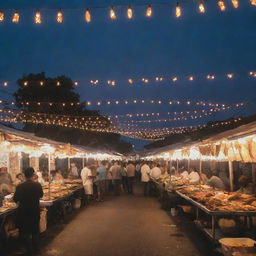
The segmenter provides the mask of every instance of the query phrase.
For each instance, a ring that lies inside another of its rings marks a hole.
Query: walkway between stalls
[[[207,240],[192,226],[182,218],[176,217],[171,218],[168,213],[160,209],[160,205],[156,198],[142,196],[142,192],[140,187],[136,187],[136,191],[135,195],[122,195],[118,197],[108,197],[106,201],[102,203],[94,203],[90,206],[81,210],[72,221],[69,222],[59,233],[54,235],[53,238],[46,247],[42,249],[42,256],[86,256],[127,256],[206,256],[210,256],[212,253]]]

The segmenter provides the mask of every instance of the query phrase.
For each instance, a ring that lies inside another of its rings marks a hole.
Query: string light
[[[152,15],[152,9],[151,5],[148,5],[147,9],[146,10],[146,17],[151,17]]]
[[[78,86],[78,82],[76,80],[74,83],[75,86]]]
[[[131,7],[129,6],[127,10],[127,15],[128,19],[132,19],[133,15],[133,11]]]
[[[117,18],[113,7],[111,7],[110,12],[110,18],[114,20]]]
[[[28,81],[24,81],[23,85],[26,86],[28,85]]]
[[[193,81],[194,79],[193,75],[192,77],[191,75],[189,78],[189,81]]]
[[[89,10],[87,7],[85,14],[85,20],[87,23],[91,22],[91,15]]]
[[[179,79],[177,77],[173,77],[172,80],[174,82],[175,82]]]
[[[232,73],[228,73],[230,74],[227,74],[227,78],[232,79],[233,78],[233,74]]]
[[[205,13],[205,7],[203,1],[200,1],[198,8],[199,9],[199,13]]]
[[[34,20],[36,24],[41,24],[41,15],[40,11],[37,11],[35,15]]]
[[[218,5],[220,9],[222,12],[226,10],[226,8],[225,4],[223,0],[219,0],[218,3]]]
[[[7,87],[5,86],[8,86],[8,82],[4,82],[3,85],[3,86]]]
[[[63,21],[63,15],[61,9],[57,14],[57,21],[58,23],[62,23]]]
[[[58,80],[56,84],[58,86],[60,86],[61,84]]]
[[[131,84],[133,84],[133,79],[128,79],[128,82]]]
[[[18,11],[15,11],[12,18],[12,22],[14,23],[18,23],[19,21],[19,15]]]
[[[181,8],[178,2],[177,1],[176,8],[176,16],[177,18],[181,17],[182,12],[181,9]]]
[[[42,81],[40,81],[40,86],[44,86],[44,82]]]
[[[4,13],[0,8],[0,22],[3,22],[4,20]]]

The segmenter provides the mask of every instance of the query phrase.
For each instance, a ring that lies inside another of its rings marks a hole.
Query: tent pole
[[[188,159],[188,171],[190,167],[190,159]]]
[[[85,160],[83,156],[82,161],[82,165],[84,169],[85,164]]]
[[[230,186],[230,190],[233,191],[234,189],[234,176],[233,169],[233,165],[232,161],[230,161],[228,162],[229,166],[229,172]]]
[[[177,158],[176,163],[177,161],[177,166],[176,173],[178,173],[179,165],[179,160]]]
[[[202,161],[200,157],[199,164],[199,171],[201,177],[202,171]]]

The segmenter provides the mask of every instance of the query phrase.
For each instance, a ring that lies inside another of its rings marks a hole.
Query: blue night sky
[[[6,21],[0,24],[0,82],[9,81],[9,86],[4,90],[12,92],[16,89],[15,81],[24,74],[45,71],[47,76],[65,75],[80,82],[77,90],[80,94],[82,100],[98,100],[155,99],[200,100],[226,102],[236,102],[245,101],[256,102],[256,80],[248,77],[248,71],[256,70],[256,7],[250,5],[249,0],[240,1],[239,9],[234,9],[230,1],[226,1],[227,11],[223,13],[219,10],[215,1],[207,1],[206,5],[207,11],[204,15],[197,13],[197,2],[186,1],[182,4],[183,16],[176,20],[174,12],[176,2],[172,1],[170,6],[153,6],[153,17],[149,19],[145,17],[145,7],[134,7],[134,17],[131,21],[126,18],[126,8],[116,8],[117,20],[110,20],[107,9],[91,9],[92,23],[86,24],[84,20],[84,9],[63,10],[64,22],[58,25],[55,19],[57,10],[48,10],[42,11],[42,24],[33,24],[33,17],[35,10],[20,10],[20,24],[14,24],[10,22],[12,11],[6,12]],[[0,8],[10,8],[79,7],[124,4],[119,1],[43,0],[45,1],[31,0],[22,1],[14,0],[1,0]],[[102,114],[113,114],[147,112],[161,112],[176,111],[175,107],[167,105],[146,105],[109,106],[93,107],[100,110]],[[182,80],[174,84],[170,80],[166,80],[160,84],[153,82],[146,84],[139,82],[132,86],[127,83],[128,78],[152,78],[158,76],[172,77],[173,76],[184,77],[189,75],[202,76],[192,82]],[[105,83],[94,86],[89,84],[90,79],[106,80],[111,79],[119,81],[116,87],[110,87]],[[176,126],[203,123],[207,120],[196,120],[187,122],[160,124],[160,126]],[[239,114],[234,111],[212,116],[209,120],[216,120]],[[201,78],[209,73],[223,76],[211,81]],[[253,113],[255,106],[244,109],[238,113],[244,115]],[[232,80],[228,80],[222,75],[233,72],[237,75]],[[146,142],[135,141],[138,149]],[[124,2],[129,4],[138,3],[149,3],[140,1]],[[8,95],[0,93],[1,99],[7,99]]]

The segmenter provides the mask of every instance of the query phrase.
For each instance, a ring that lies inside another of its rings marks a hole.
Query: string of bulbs
[[[195,75],[181,76],[183,77],[177,76],[159,76],[148,78],[143,77],[138,79],[130,78],[124,80],[116,79],[100,80],[102,79],[92,79],[85,82],[88,83],[94,86],[102,84],[105,84],[113,87],[121,83],[127,83],[131,85],[136,85],[134,84],[142,83],[146,84],[153,83],[170,82],[175,83],[181,81],[188,81],[192,82],[196,80],[197,79],[214,80],[218,78],[223,77],[229,80],[234,79],[236,75],[236,73],[224,73],[226,74],[218,75],[214,74],[200,75]],[[47,81],[27,81],[25,80],[20,83],[25,87],[29,87],[31,85],[35,86],[35,84],[42,87],[48,85]],[[248,78],[256,78],[256,71],[249,71],[248,73],[247,71]],[[6,81],[0,81],[0,86],[6,87],[10,85],[10,82]],[[58,88],[62,85],[60,81],[56,79],[55,83]],[[74,81],[73,84],[76,88],[80,83],[78,81]]]
[[[237,107],[243,106],[250,103],[249,102],[229,103],[210,102],[204,101],[196,101],[190,100],[186,101],[172,100],[148,99],[131,99],[129,100],[117,100],[95,101],[73,102],[54,102],[32,101],[23,101],[16,103],[3,100],[0,100],[0,104],[11,105],[15,106],[17,104],[24,106],[51,106],[70,107],[78,105],[90,106],[113,105],[117,105],[122,104],[126,105],[131,104],[153,104],[160,105],[164,104],[171,105],[185,105],[190,106],[194,105],[197,106],[220,107],[236,106]]]
[[[115,9],[119,7],[127,8],[126,15],[128,19],[132,19],[134,16],[134,9],[131,7],[140,6],[145,6],[145,16],[150,19],[153,15],[153,5],[173,5],[173,3],[162,2],[164,3],[157,3],[145,5],[145,4],[122,5],[102,6],[96,6],[88,8],[89,7],[69,8],[43,8],[39,9],[25,8],[14,9],[8,8],[2,8],[0,11],[0,22],[3,22],[5,19],[5,14],[3,10],[10,10],[14,12],[10,20],[14,23],[20,23],[20,10],[34,10],[35,14],[33,19],[35,24],[41,24],[43,21],[41,10],[57,10],[56,17],[56,23],[64,23],[64,17],[63,10],[66,9],[80,9],[85,10],[84,17],[85,22],[89,24],[92,20],[92,16],[91,11],[93,9],[109,9],[109,15],[110,19],[115,20],[117,19],[117,15]],[[177,2],[175,5],[175,14],[176,18],[180,18],[183,14],[181,4],[181,2]],[[197,6],[198,12],[202,14],[206,12],[206,8],[203,0],[199,0]],[[226,11],[226,5],[224,0],[218,0],[217,5],[221,12]],[[239,0],[231,0],[232,5],[236,10],[239,6]],[[251,5],[256,6],[256,0],[249,0]]]

